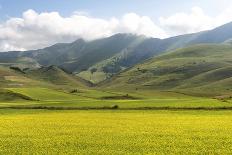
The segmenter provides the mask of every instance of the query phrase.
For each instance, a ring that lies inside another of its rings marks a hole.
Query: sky
[[[232,0],[226,0],[145,0],[76,0],[0,0],[0,51],[23,50],[38,49],[62,42],[72,42],[79,38],[90,40],[106,37],[119,33],[131,33],[139,35],[145,35],[149,37],[160,38],[167,38],[173,36],[213,29],[216,27],[232,21]]]

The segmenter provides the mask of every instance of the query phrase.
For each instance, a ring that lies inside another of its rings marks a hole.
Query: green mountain
[[[22,68],[29,68],[36,69],[41,67],[39,66],[50,66],[54,65],[64,69],[92,82],[97,83],[109,78],[118,73],[150,58],[171,50],[201,43],[216,43],[231,42],[232,36],[232,22],[212,30],[198,33],[179,36],[164,39],[148,38],[144,36],[139,36],[131,34],[119,34],[109,37],[91,41],[86,41],[82,39],[79,39],[71,43],[60,43],[43,49],[21,52],[17,51],[9,52],[0,52],[0,64],[7,66],[14,66]]]
[[[100,86],[105,87],[109,89],[123,89],[130,88],[138,91],[141,89],[150,89],[162,91],[171,91],[184,93],[194,95],[192,94],[198,95],[215,96],[230,93],[232,89],[232,45],[220,44],[202,44],[200,45],[196,45],[172,51],[157,57],[152,58],[125,71],[115,76],[111,79],[107,80],[100,84]]]

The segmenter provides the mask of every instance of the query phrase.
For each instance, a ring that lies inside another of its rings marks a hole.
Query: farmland
[[[232,129],[230,125],[232,122],[232,112],[226,109],[232,108],[232,104],[230,99],[223,101],[216,99],[205,97],[196,97],[170,92],[159,92],[146,90],[134,92],[133,91],[117,92],[106,90],[80,88],[74,94],[64,90],[36,87],[29,87],[25,88],[5,88],[13,97],[17,97],[13,100],[2,100],[0,103],[0,154],[72,154],[186,154],[200,154],[198,153],[226,154],[230,152],[230,147],[232,142],[230,133]],[[28,100],[17,98],[18,94],[28,98]],[[223,111],[216,108],[225,108]],[[167,110],[156,110],[162,108]],[[117,105],[117,108],[112,108]]]
[[[90,111],[59,111],[37,110],[1,110],[0,121],[0,154],[31,154],[35,153],[40,154],[126,154],[214,154],[229,154],[231,150],[232,137],[231,133],[232,129],[231,125],[232,121],[232,112],[228,111],[125,111],[121,110],[117,111],[98,110]]]
[[[194,97],[172,92],[151,91],[147,90],[139,91],[125,90],[120,92],[105,90],[80,88],[74,93],[66,90],[37,87],[19,87],[17,88],[5,88],[1,96],[9,96],[13,99],[8,101],[8,97],[1,98],[0,105],[0,154],[197,154],[201,153],[210,154],[226,154],[230,153],[232,140],[231,132],[232,114],[230,110],[232,106],[231,100],[222,100],[206,97]],[[218,109],[223,108],[223,110]]]

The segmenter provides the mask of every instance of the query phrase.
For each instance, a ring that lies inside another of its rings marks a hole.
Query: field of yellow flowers
[[[120,110],[112,111],[103,110],[95,111],[60,111],[38,110],[0,110],[0,154],[200,154],[227,154],[231,153],[232,147],[232,112],[228,111],[138,111],[124,111]]]

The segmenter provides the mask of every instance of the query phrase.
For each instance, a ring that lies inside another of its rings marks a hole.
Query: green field
[[[33,108],[40,107],[47,108],[51,107],[68,108],[110,108],[117,105],[119,109],[128,109],[135,108],[139,109],[144,108],[224,108],[232,108],[232,103],[231,99],[223,101],[217,99],[202,97],[194,97],[176,93],[166,92],[145,91],[139,92],[116,92],[104,91],[89,89],[79,89],[80,92],[72,94],[61,90],[56,90],[45,88],[41,88],[7,88],[12,92],[26,96],[35,100],[29,101],[22,100],[4,101],[0,101],[0,107],[14,107]],[[126,94],[130,95],[126,98]]]
[[[231,152],[232,134],[231,136],[232,129],[231,125],[232,121],[232,112],[228,111],[122,111],[58,111],[36,110],[1,110],[0,113],[0,154],[230,154]]]

